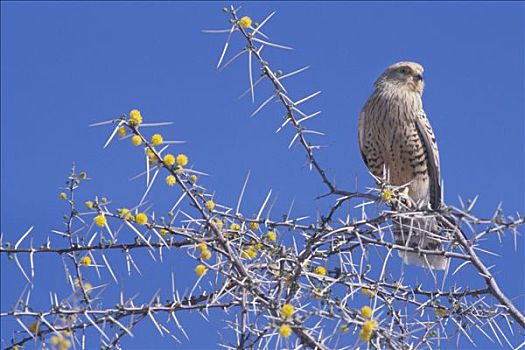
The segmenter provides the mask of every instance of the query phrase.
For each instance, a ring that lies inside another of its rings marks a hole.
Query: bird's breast
[[[420,101],[409,94],[401,93],[376,93],[370,98],[363,111],[364,124],[362,122],[364,141],[362,147],[363,154],[368,155],[367,164],[375,176],[383,176],[383,168],[388,170],[390,182],[394,185],[402,185],[411,181],[420,174],[424,175],[426,164],[424,149],[413,120],[421,108]]]

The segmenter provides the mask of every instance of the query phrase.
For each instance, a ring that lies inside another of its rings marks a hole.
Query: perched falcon
[[[366,165],[374,176],[382,179],[386,172],[388,184],[395,186],[406,185],[413,206],[436,209],[441,207],[440,167],[438,150],[434,134],[423,109],[421,97],[424,89],[423,66],[413,62],[399,62],[388,67],[375,83],[375,89],[363,108],[359,116],[358,133],[359,147]],[[421,216],[417,217],[404,217],[394,221],[394,235],[397,244],[437,251],[441,247],[435,219]],[[433,269],[442,269],[446,267],[447,259],[440,255],[422,255],[417,253],[400,251],[400,255],[405,263],[429,267]]]

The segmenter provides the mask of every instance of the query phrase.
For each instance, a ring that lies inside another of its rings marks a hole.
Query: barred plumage
[[[438,149],[433,131],[423,109],[421,97],[424,89],[423,66],[413,62],[399,62],[387,68],[375,83],[375,89],[360,113],[358,131],[359,145],[364,161],[375,177],[383,178],[385,168],[388,174],[388,182],[395,186],[407,185],[408,195],[413,202],[412,206],[420,208],[430,205],[434,209],[441,207],[440,165]],[[437,226],[434,219],[418,217],[419,218],[405,218],[396,220],[394,231],[396,242],[411,247],[434,250],[440,248],[441,244],[437,235]],[[400,253],[405,263],[423,266],[429,266],[434,269],[445,269],[447,260],[442,256],[430,256],[424,257],[411,252]]]

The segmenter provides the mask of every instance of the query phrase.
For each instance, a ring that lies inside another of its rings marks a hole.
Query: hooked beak
[[[415,75],[414,79],[417,81],[423,81],[423,76],[420,74],[416,74],[418,75]]]

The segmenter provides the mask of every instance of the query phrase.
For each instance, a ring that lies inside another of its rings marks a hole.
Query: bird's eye
[[[407,68],[401,68],[400,71],[401,73],[405,74],[409,73],[408,72]]]

